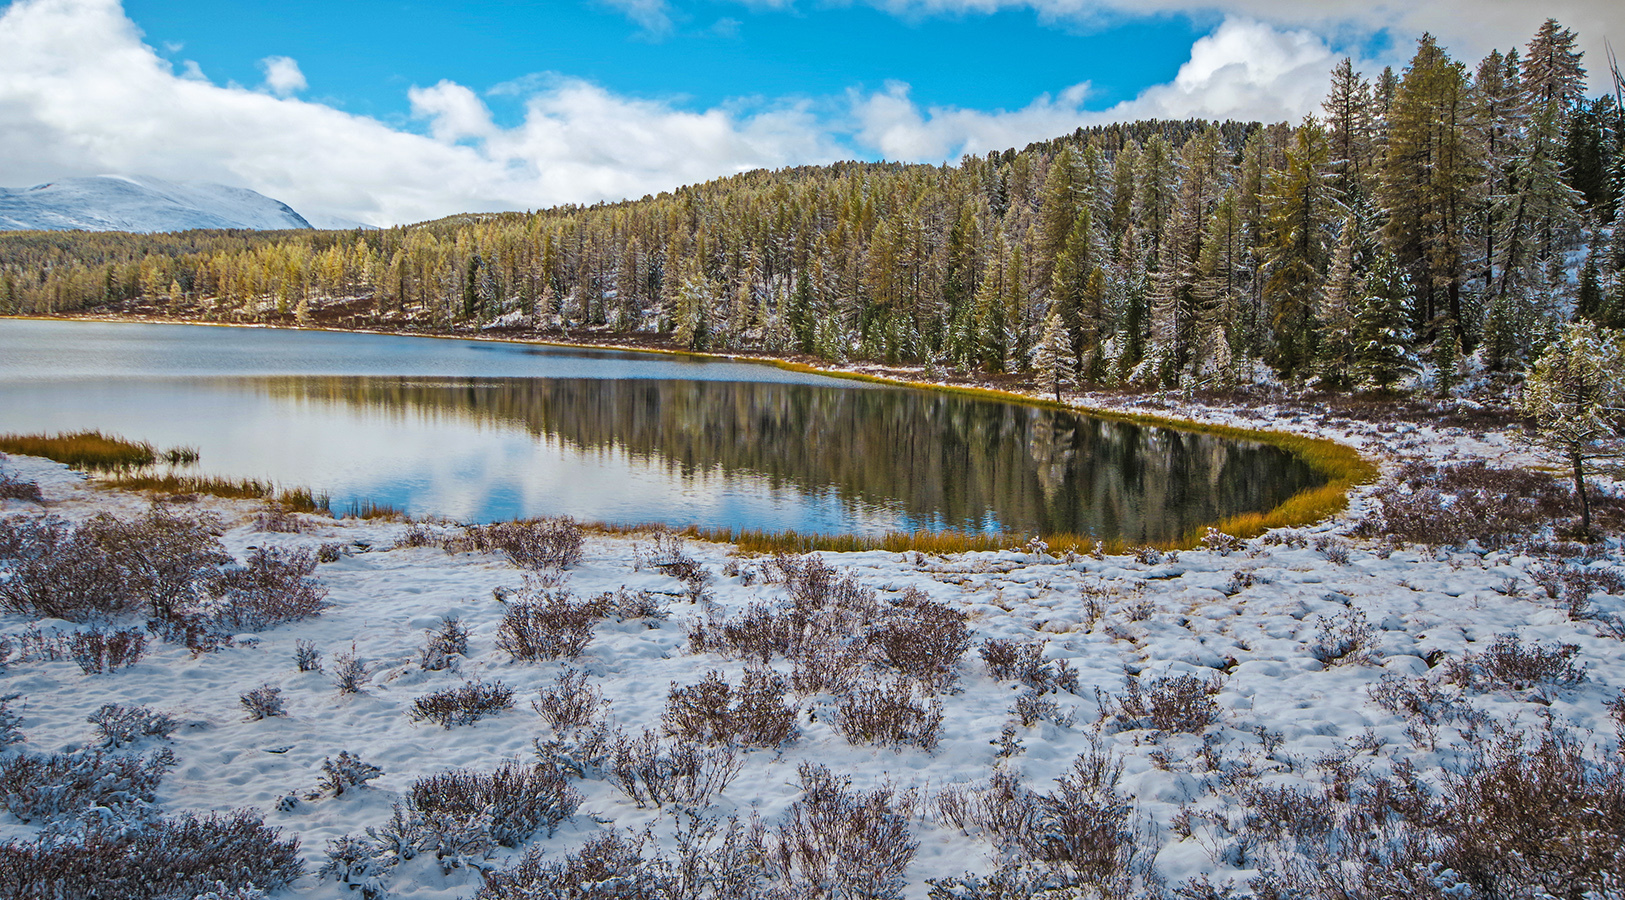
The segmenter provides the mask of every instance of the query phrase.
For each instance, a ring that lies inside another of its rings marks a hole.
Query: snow
[[[1223,814],[1227,801],[1201,757],[1204,737],[1103,724],[1096,695],[1121,695],[1126,682],[1185,674],[1220,681],[1221,722],[1205,735],[1225,760],[1250,759],[1268,784],[1305,787],[1317,783],[1316,759],[1354,751],[1378,773],[1405,756],[1434,784],[1468,747],[1454,725],[1440,725],[1437,747],[1417,746],[1404,719],[1374,704],[1367,690],[1386,676],[1427,676],[1430,658],[1481,652],[1505,632],[1542,645],[1575,644],[1589,677],[1579,685],[1473,697],[1495,722],[1515,729],[1535,729],[1546,717],[1612,742],[1607,704],[1625,687],[1625,643],[1592,620],[1571,621],[1529,578],[1540,561],[1512,553],[1383,546],[1347,534],[1364,505],[1357,494],[1345,516],[1288,535],[1266,535],[1229,554],[1197,549],[1151,565],[1127,556],[1063,558],[1011,551],[936,557],[875,551],[821,556],[887,598],[911,588],[968,613],[977,639],[1043,640],[1045,659],[1067,659],[1078,671],[1078,691],[1049,695],[1075,721],[1016,728],[1024,749],[1007,763],[1032,790],[1049,790],[1095,733],[1125,762],[1123,783],[1169,885],[1204,874],[1220,882],[1254,875],[1200,819],[1183,839],[1172,824],[1183,809]],[[317,569],[333,606],[320,618],[261,632],[254,643],[200,656],[160,641],[134,668],[87,678],[72,661],[17,663],[0,676],[0,694],[22,693],[24,751],[50,752],[87,741],[85,716],[107,702],[153,706],[185,722],[169,741],[181,764],[165,779],[158,799],[168,812],[258,807],[270,823],[299,838],[313,873],[329,839],[385,823],[393,803],[420,777],[453,768],[491,769],[503,760],[532,760],[532,741],[550,731],[527,702],[562,671],[563,663],[515,664],[493,642],[503,611],[492,591],[520,586],[525,576],[502,557],[419,548],[392,549],[404,524],[314,519],[301,535],[254,531],[255,504],[198,500],[229,525],[223,541],[241,559],[250,546],[344,544],[351,552]],[[849,745],[828,723],[829,696],[802,697],[801,738],[781,751],[751,750],[742,773],[710,812],[759,816],[771,828],[798,797],[796,766],[812,760],[866,788],[888,783],[932,794],[946,785],[985,782],[1019,687],[991,679],[974,649],[961,660],[959,690],[943,697],[943,741],[934,752]],[[566,572],[566,585],[579,598],[622,588],[660,592],[673,598],[668,622],[601,622],[579,665],[611,700],[610,722],[632,733],[658,726],[671,683],[692,684],[713,668],[737,684],[742,662],[687,651],[683,621],[704,614],[676,579],[636,565],[651,536],[589,534],[583,561]],[[1350,441],[1392,463],[1406,456],[1538,461],[1506,435],[1418,425],[1390,429],[1272,409],[1182,409],[1205,420],[1257,427],[1261,422]],[[554,836],[533,838],[556,860],[608,823],[670,840],[671,817],[635,806],[607,781],[578,782],[585,803]],[[924,898],[928,879],[993,868],[993,846],[942,823],[922,804],[910,822],[920,848],[908,872],[908,897]],[[78,521],[104,509],[132,515],[146,508],[145,498],[89,488],[79,475],[47,461],[14,456],[0,462],[6,472],[41,484],[51,514]],[[409,720],[412,699],[477,677],[515,688],[516,708],[450,731]],[[686,550],[712,574],[712,601],[724,616],[783,596],[783,585],[723,575],[724,566],[762,567],[724,545],[689,542]],[[364,788],[278,810],[279,797],[314,788],[323,758],[350,750],[386,773]],[[422,859],[395,868],[388,885],[393,896],[436,900],[471,895],[479,880],[466,869],[448,875]],[[298,641],[313,641],[330,661],[351,646],[372,672],[364,694],[339,696],[328,674],[296,672],[292,658]],[[452,671],[426,672],[416,664],[428,630],[445,614],[460,615],[470,630],[470,654]],[[1323,623],[1351,620],[1358,612],[1373,630],[1369,660],[1328,666],[1313,653]],[[246,722],[237,696],[264,683],[282,688],[289,717]],[[323,899],[353,896],[340,884],[307,875],[284,894]],[[39,829],[0,815],[0,839],[32,839]],[[3,515],[37,515],[34,504],[1,500]],[[1331,561],[1316,537],[1348,550],[1347,565]],[[0,632],[14,634],[35,622],[6,614]],[[1596,596],[1596,608],[1625,612],[1621,598]],[[1091,622],[1084,597],[1099,599],[1105,615]],[[1237,571],[1251,572],[1253,585],[1229,590]],[[1155,405],[1138,400],[1117,405],[1140,412]],[[1625,564],[1617,545],[1604,563]]]
[[[71,178],[25,188],[0,188],[0,230],[67,230],[157,232],[197,229],[309,229],[312,224],[285,204],[248,189],[195,181],[176,182],[145,176],[105,175],[80,178]]]

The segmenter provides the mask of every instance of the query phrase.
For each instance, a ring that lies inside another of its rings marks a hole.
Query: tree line
[[[0,235],[0,311],[45,314],[136,304],[219,321],[322,321],[323,310],[344,309],[346,324],[445,332],[483,328],[650,334],[698,350],[740,350],[922,364],[929,369],[1030,373],[1057,391],[1070,384],[1229,386],[1276,378],[1334,389],[1390,388],[1424,365],[1446,391],[1470,353],[1491,370],[1519,371],[1572,319],[1625,326],[1625,116],[1616,67],[1613,93],[1590,98],[1574,32],[1549,19],[1523,48],[1493,52],[1471,68],[1425,34],[1406,68],[1367,77],[1345,59],[1336,67],[1320,114],[1295,123],[1137,122],[1082,128],[1064,137],[940,166],[857,162],[750,172],[631,201],[518,213],[462,215],[406,227],[342,232],[192,232],[154,235],[24,232]]]

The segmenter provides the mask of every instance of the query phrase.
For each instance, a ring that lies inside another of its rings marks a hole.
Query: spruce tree
[[[1365,296],[1357,316],[1355,326],[1354,370],[1363,380],[1380,391],[1387,391],[1415,367],[1410,348],[1410,284],[1394,254],[1383,252],[1378,255],[1366,282]]]
[[[1033,365],[1035,379],[1041,391],[1054,394],[1056,401],[1061,401],[1061,390],[1074,384],[1076,379],[1076,368],[1071,341],[1059,311],[1052,311],[1046,319],[1041,340],[1036,348]]]

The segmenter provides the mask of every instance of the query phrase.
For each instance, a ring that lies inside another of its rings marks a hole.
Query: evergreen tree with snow
[[[1410,350],[1411,286],[1396,257],[1387,251],[1378,255],[1366,280],[1366,291],[1355,321],[1354,370],[1361,379],[1380,391],[1390,390],[1400,379],[1415,369],[1414,357]]]
[[[1046,319],[1042,336],[1035,353],[1033,364],[1035,380],[1041,391],[1053,394],[1058,403],[1061,399],[1061,392],[1064,387],[1069,387],[1076,382],[1076,363],[1070,338],[1059,311],[1052,311]]]

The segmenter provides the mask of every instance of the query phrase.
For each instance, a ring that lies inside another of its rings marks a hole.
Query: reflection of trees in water
[[[585,450],[618,450],[683,478],[704,470],[760,476],[771,485],[899,508],[921,525],[972,528],[993,524],[1016,532],[1075,532],[1137,540],[1165,539],[1233,513],[1270,507],[1317,480],[1305,466],[1276,448],[1175,431],[1106,421],[1045,409],[924,391],[702,381],[550,379],[433,380],[368,377],[273,378],[271,393],[387,410],[409,409],[512,423]]]

